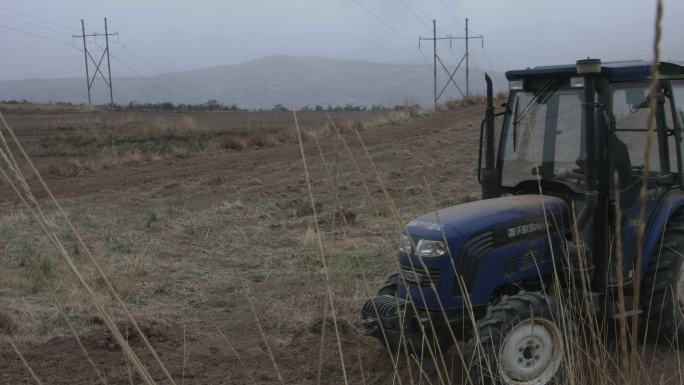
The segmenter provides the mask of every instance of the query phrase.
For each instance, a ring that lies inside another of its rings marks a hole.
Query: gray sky
[[[417,48],[418,36],[431,36],[431,18],[437,18],[438,34],[464,34],[464,17],[469,17],[473,34],[485,34],[484,51],[474,40],[471,57],[474,65],[489,70],[488,58],[495,71],[543,64],[566,63],[588,56],[609,60],[651,57],[655,0],[322,0],[3,0],[0,4],[0,80],[83,76],[83,55],[69,44],[81,45],[80,40],[73,40],[67,26],[80,33],[80,18],[86,19],[86,32],[103,32],[103,17],[110,18],[110,30],[121,33],[117,43],[112,44],[112,52],[131,68],[113,60],[113,76],[157,73],[238,63],[274,54],[323,56],[395,63],[424,63],[425,59]],[[662,46],[662,58],[684,60],[684,23],[678,22],[684,14],[684,2],[680,0],[665,0],[664,36]],[[452,62],[464,52],[462,42],[456,42],[451,53],[447,44],[438,46],[443,56]],[[432,53],[430,44],[423,46],[422,53],[428,59]],[[56,42],[12,30],[8,27],[60,41]],[[105,42],[99,37],[95,44],[102,46]]]

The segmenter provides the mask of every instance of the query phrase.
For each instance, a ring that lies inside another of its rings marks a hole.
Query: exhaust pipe
[[[592,59],[589,58],[576,61],[577,74],[584,76],[584,98],[583,109],[585,126],[586,150],[586,184],[585,203],[577,218],[577,226],[581,234],[592,218],[598,203],[598,194],[596,182],[596,163],[595,104],[595,94],[596,90],[595,81],[595,76],[601,72],[601,61],[598,59]]]
[[[485,153],[485,165],[482,171],[481,185],[482,187],[482,199],[494,198],[499,196],[498,175],[495,164],[494,128],[495,120],[494,112],[492,79],[489,75],[485,73],[486,89],[486,107],[484,127]]]

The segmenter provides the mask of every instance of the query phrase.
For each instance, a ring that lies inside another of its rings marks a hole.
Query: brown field
[[[251,310],[252,305],[286,384],[317,384],[319,372],[324,384],[345,383],[330,311],[325,311],[328,292],[292,113],[271,112],[119,112],[55,106],[4,106],[4,113],[54,193],[150,339],[178,384],[271,384],[280,383]],[[363,147],[354,133],[358,129],[403,221],[435,208],[475,199],[478,195],[476,168],[479,125],[483,105],[467,103],[443,111],[341,112],[330,114],[346,138],[361,175],[332,130],[325,112],[298,113],[308,163],[349,384],[397,384],[388,355],[377,341],[358,336],[358,307],[388,272],[395,270],[395,241],[399,230]],[[82,289],[6,184],[0,190],[0,384],[28,384],[34,382],[10,344],[10,336],[40,379],[47,384],[97,384],[98,377],[79,348],[56,301],[60,303],[91,357],[109,384],[141,383]],[[120,309],[105,293],[103,283],[53,208],[46,212],[88,283],[94,286],[157,381],[164,384],[164,376],[125,321]],[[667,369],[677,374],[677,359],[649,346],[645,353],[654,356],[653,383],[678,383],[678,377],[660,376]],[[453,383],[460,383],[463,370],[455,354],[449,357]],[[403,384],[421,375],[400,369]],[[29,181],[40,199],[45,199],[34,178]],[[338,194],[341,208],[334,202]]]

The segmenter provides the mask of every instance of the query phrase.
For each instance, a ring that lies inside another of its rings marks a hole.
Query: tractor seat
[[[632,206],[639,193],[640,188],[640,178],[636,178],[633,174],[631,161],[628,148],[626,144],[614,135],[613,139],[611,155],[611,168],[612,172],[610,180],[611,188],[614,184],[614,176],[616,172],[619,183],[620,205],[623,210],[628,209]]]

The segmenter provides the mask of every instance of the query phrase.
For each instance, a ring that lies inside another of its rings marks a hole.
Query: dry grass
[[[222,147],[228,150],[241,150],[245,149],[247,145],[244,139],[236,135],[232,134],[225,134],[221,139],[221,147]]]
[[[196,154],[210,154],[217,151],[235,151],[247,149],[270,147],[285,143],[296,143],[293,123],[288,113],[268,112],[253,113],[245,112],[196,112],[182,113],[106,111],[95,108],[86,108],[63,106],[56,108],[28,105],[9,105],[6,107],[9,123],[19,127],[18,135],[24,145],[36,160],[40,171],[53,177],[73,177],[109,168],[163,160],[183,159]],[[367,121],[384,120],[389,123],[404,120],[392,112],[370,111],[366,112],[331,112],[330,114],[343,125],[365,125]],[[327,132],[327,112],[303,112],[303,138]],[[411,114],[418,113],[416,108],[406,108]]]
[[[446,109],[450,110],[459,109],[469,106],[478,105],[485,105],[485,97],[477,95],[472,95],[470,96],[466,96],[461,99],[451,100],[446,101],[443,105]]]
[[[477,95],[470,95],[472,96],[467,96],[460,99],[454,99],[446,101],[446,102],[438,107],[439,110],[456,110],[471,106],[475,106],[480,105],[484,106],[486,100],[485,96]],[[505,91],[499,91],[494,97],[494,101],[495,105],[503,103],[507,101],[509,92]]]
[[[16,333],[18,329],[17,323],[14,316],[4,312],[0,312],[0,333],[5,335],[10,334],[10,335]]]

